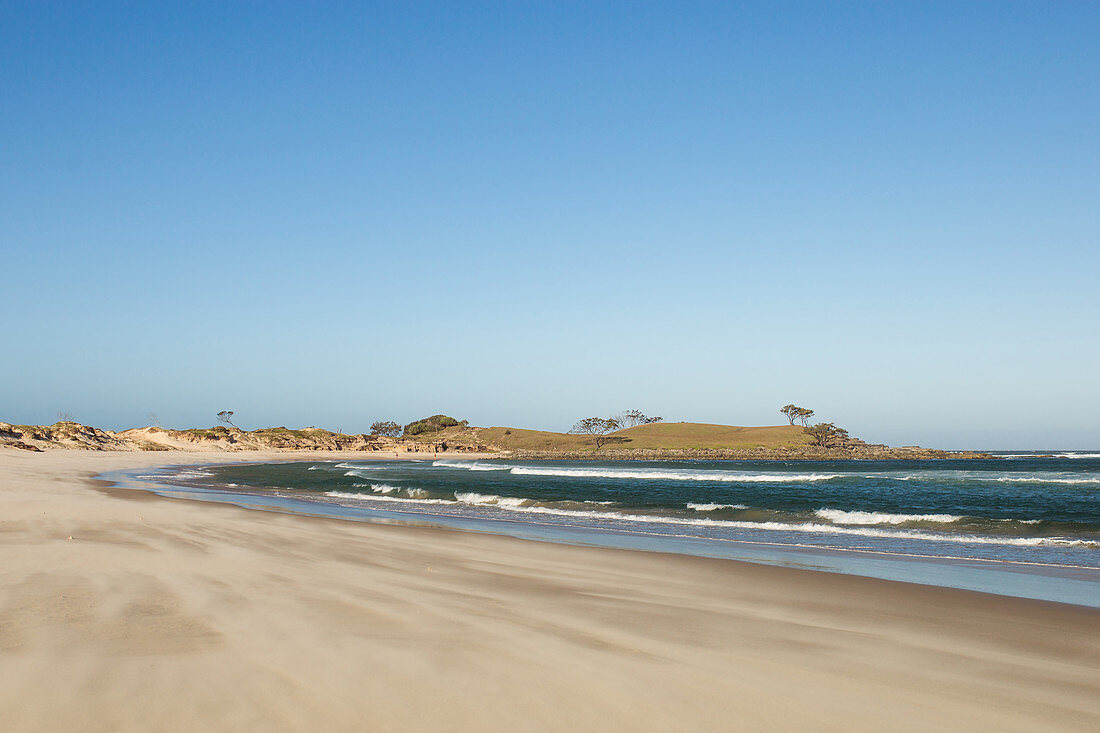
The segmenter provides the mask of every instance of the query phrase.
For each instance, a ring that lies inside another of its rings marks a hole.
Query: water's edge
[[[428,515],[401,509],[351,508],[335,504],[223,487],[215,489],[169,481],[172,471],[211,468],[227,465],[217,462],[206,464],[171,465],[105,472],[95,477],[118,488],[142,490],[166,497],[225,503],[251,509],[381,524],[445,528],[563,544],[681,554],[868,577],[1100,608],[1100,569],[1042,565],[1008,561],[899,555],[868,550],[824,548],[741,540],[652,535],[641,532],[574,526],[552,526],[519,520]],[[163,480],[150,480],[150,473],[163,474]],[[260,461],[252,465],[283,462]]]

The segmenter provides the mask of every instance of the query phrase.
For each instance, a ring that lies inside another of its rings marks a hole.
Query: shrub
[[[379,435],[393,437],[399,436],[402,430],[402,426],[393,421],[375,421],[371,427],[371,435]]]
[[[448,427],[456,426],[464,424],[454,418],[446,415],[438,414],[412,422],[404,427],[404,434],[408,436],[412,436],[424,433],[436,432]]]

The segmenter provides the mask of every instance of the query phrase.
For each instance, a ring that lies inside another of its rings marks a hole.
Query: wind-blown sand
[[[699,558],[557,545],[429,528],[387,526],[292,516],[97,488],[89,476],[109,469],[210,461],[210,455],[58,452],[0,454],[0,728],[22,730],[739,730],[1099,730],[1100,726],[1100,610],[862,578]],[[217,457],[219,461],[291,457],[251,453]]]

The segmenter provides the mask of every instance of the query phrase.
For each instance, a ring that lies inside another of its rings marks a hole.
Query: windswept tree
[[[402,426],[394,421],[376,421],[371,426],[370,435],[393,437],[399,436],[402,432]]]
[[[615,418],[588,417],[579,421],[569,431],[574,434],[590,436],[594,438],[597,450],[610,440],[608,434],[622,428],[619,420]]]
[[[836,426],[832,423],[821,423],[805,428],[805,432],[810,436],[813,444],[823,447],[828,447],[842,441],[847,439],[849,435],[847,430]]]
[[[621,430],[651,423],[661,422],[664,418],[657,416],[652,417],[646,415],[637,409],[625,411],[614,417],[618,422]]]
[[[805,427],[808,421],[814,414],[813,410],[792,404],[788,404],[780,408],[780,412],[788,418],[790,424],[794,425],[796,421],[801,423]]]
[[[220,422],[223,422],[233,427],[238,427],[232,422],[232,418],[234,414],[234,411],[228,411],[224,410],[218,413],[217,412],[217,417]]]

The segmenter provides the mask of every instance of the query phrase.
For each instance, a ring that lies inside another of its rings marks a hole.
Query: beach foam
[[[338,492],[325,492],[329,497],[403,503],[410,506],[423,505],[478,506],[508,512],[545,515],[586,520],[609,520],[634,525],[670,525],[758,530],[773,532],[787,532],[920,540],[961,544],[998,545],[1024,547],[1052,546],[1099,548],[1100,542],[1059,537],[1011,537],[952,534],[911,529],[893,528],[889,529],[870,526],[845,526],[812,522],[746,521],[703,518],[686,518],[657,515],[643,515],[612,511],[565,509],[538,505],[532,499],[466,492],[456,492],[456,501],[437,499],[408,499],[384,496]],[[924,515],[943,517],[952,515]]]
[[[693,510],[705,512],[723,509],[747,509],[747,505],[739,504],[703,503],[694,503],[688,502],[685,507]]]
[[[534,500],[521,497],[505,497],[489,494],[482,494],[474,492],[455,492],[455,498],[460,502],[468,504],[494,505],[503,508],[516,508],[528,506],[534,502]]]
[[[912,522],[927,522],[948,523],[960,520],[961,516],[946,514],[897,514],[880,512],[848,511],[824,508],[814,512],[818,517],[826,519],[835,524],[852,525],[897,524]]]
[[[339,499],[344,499],[361,500],[367,502],[392,502],[408,504],[455,504],[454,501],[439,499],[428,499],[424,498],[408,499],[404,498],[370,494],[349,492],[333,491],[325,492],[326,496]]]
[[[436,467],[459,468],[474,471],[503,471],[510,470],[512,466],[500,464],[493,464],[476,461],[459,461],[437,460],[431,464]]]
[[[670,469],[657,469],[639,470],[604,468],[548,468],[519,466],[511,469],[512,475],[547,476],[588,478],[603,478],[645,480],[738,482],[784,483],[826,480],[836,478],[841,474],[819,474],[815,473],[789,474],[769,474],[745,472],[713,471],[690,471]]]

